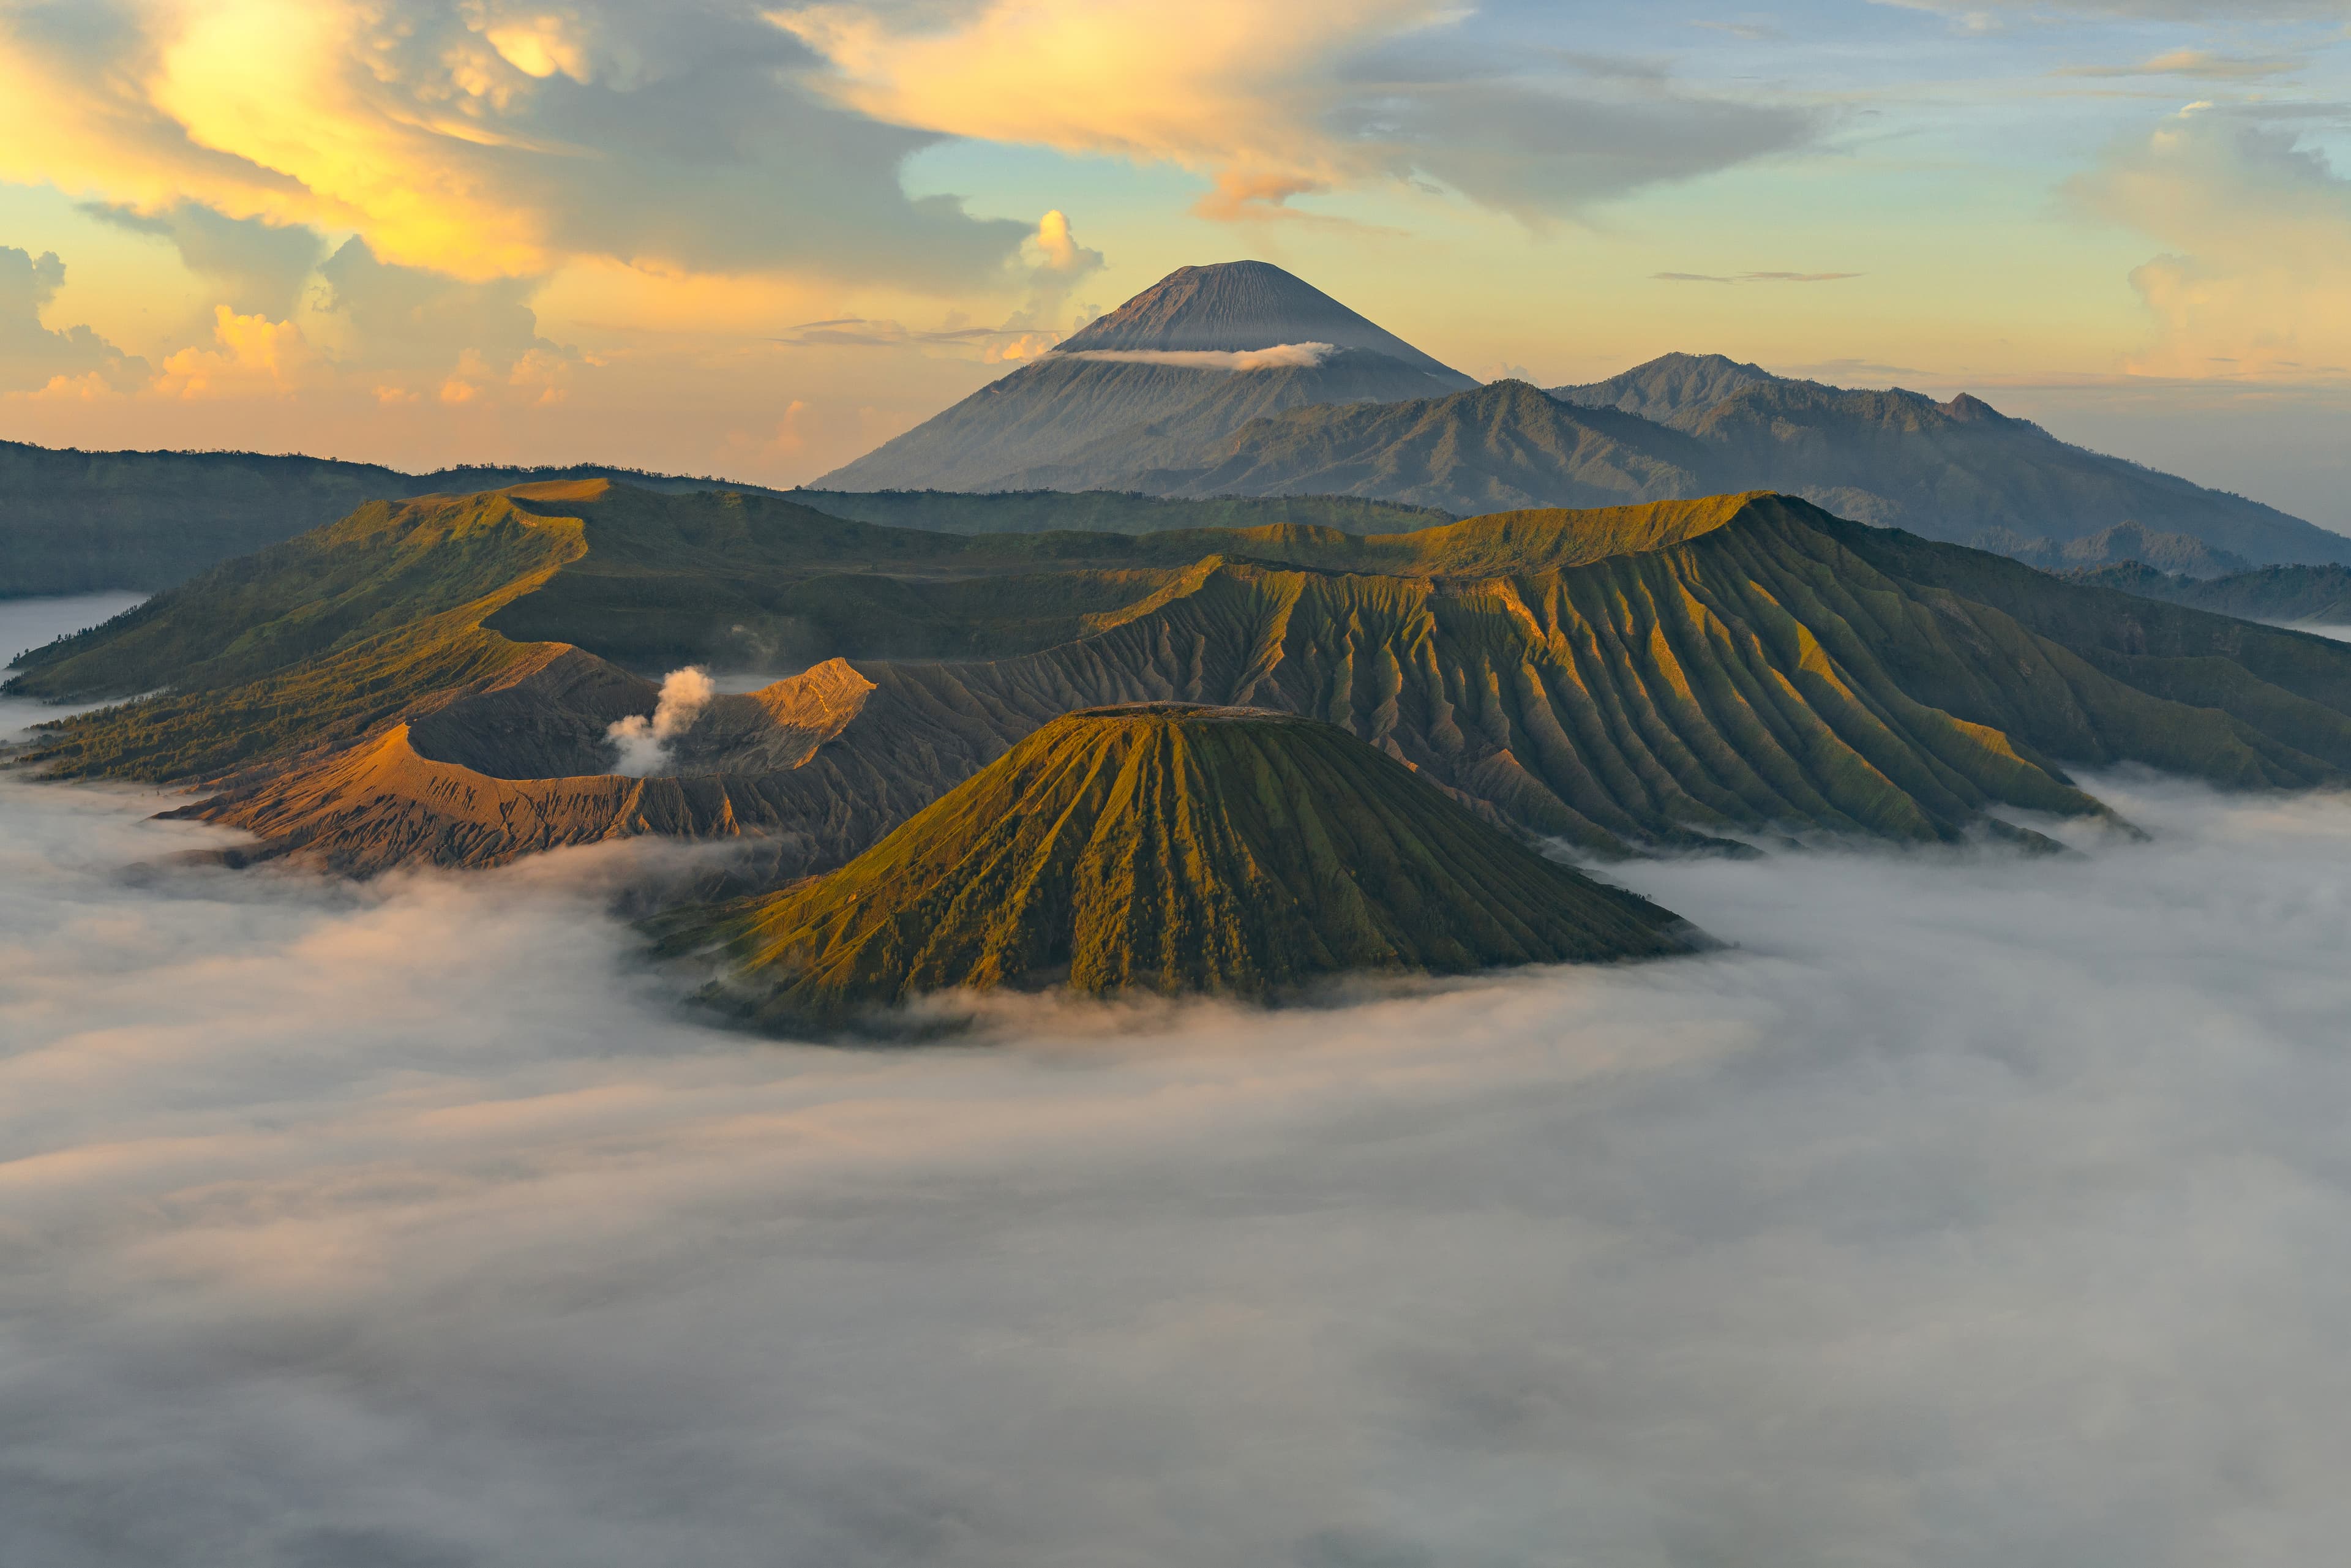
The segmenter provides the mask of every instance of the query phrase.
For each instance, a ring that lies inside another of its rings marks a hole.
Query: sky
[[[0,436],[50,444],[299,450],[423,468],[460,461],[618,463],[776,484],[807,481],[937,411],[1181,265],[1257,256],[1285,266],[1445,361],[1479,376],[1591,381],[1667,350],[1713,351],[1844,384],[1972,392],[2074,438],[2351,529],[2351,461],[2335,434],[2351,410],[2351,9],[2340,0],[1811,0],[1777,5],[1044,0],[0,0]]]
[[[1719,1568],[2304,1567],[2340,1557],[2351,1450],[2351,1195],[2342,1129],[2351,1113],[2351,817],[2340,794],[2225,796],[2144,775],[2089,779],[2147,839],[2065,825],[2076,855],[1876,851],[1635,862],[1617,873],[1729,946],[1647,966],[1539,968],[1312,1009],[997,1005],[979,1040],[939,1049],[855,1051],[753,1040],[698,1023],[608,904],[611,888],[694,851],[648,841],[543,855],[490,873],[402,873],[359,885],[272,864],[233,871],[185,858],[236,835],[152,818],[154,794],[0,775],[0,1559],[15,1568],[226,1563],[323,1568],[953,1563],[958,1568]],[[0,655],[120,608],[121,599],[0,605]],[[53,711],[0,698],[0,736]]]

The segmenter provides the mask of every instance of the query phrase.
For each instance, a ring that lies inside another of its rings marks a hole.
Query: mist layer
[[[776,1045],[702,1028],[603,909],[605,891],[659,845],[563,852],[489,874],[393,876],[365,886],[172,863],[214,831],[145,821],[154,798],[0,779],[0,1560],[12,1564],[2307,1564],[2343,1539],[2351,1262],[2344,1019],[2351,1014],[2351,806],[2329,797],[2230,800],[2140,778],[2095,782],[2154,842],[2084,842],[2075,860],[1831,854],[1640,866],[1626,880],[1739,946],[1704,958],[1615,969],[1550,969],[1320,1011],[1002,1007],[984,1045],[883,1053]]]

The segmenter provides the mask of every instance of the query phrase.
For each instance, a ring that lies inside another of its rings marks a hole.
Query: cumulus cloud
[[[488,376],[503,377],[531,355],[576,360],[576,351],[541,337],[529,299],[538,280],[515,277],[470,282],[429,269],[382,262],[364,238],[356,236],[340,246],[317,270],[323,287],[317,312],[336,337],[341,354],[353,367],[371,372],[407,371],[443,372],[470,352]]]
[[[597,0],[550,6],[498,0],[234,0],[192,8],[162,0],[129,0],[115,5],[15,7],[0,17],[0,175],[89,192],[142,214],[181,213],[192,203],[231,220],[362,234],[386,261],[475,278],[541,276],[572,256],[605,256],[710,272],[786,270],[946,288],[991,276],[1021,245],[1025,225],[969,217],[953,197],[909,198],[898,181],[901,162],[936,136],[873,120],[814,97],[801,83],[819,60],[747,0],[683,0],[659,6]]]
[[[668,673],[660,686],[655,712],[650,716],[629,716],[614,722],[607,727],[606,737],[619,753],[615,772],[640,778],[656,773],[669,763],[671,743],[691,727],[717,691],[709,674],[700,667],[687,666]]]
[[[1073,0],[989,0],[952,16],[867,4],[785,7],[775,17],[835,67],[837,97],[879,118],[955,134],[1178,164],[1210,175],[1214,185],[1196,211],[1227,220],[1281,217],[1293,196],[1370,182],[1436,183],[1485,204],[1532,218],[1552,215],[1799,145],[1819,130],[1811,110],[1690,93],[1650,69],[1545,52],[1469,48],[1449,37],[1460,9],[1423,0],[1354,0],[1336,5],[1269,7],[1244,0],[1164,0],[1109,8]]]
[[[399,876],[362,887],[172,863],[214,831],[142,820],[153,798],[0,779],[0,1558],[41,1568],[218,1562],[315,1564],[952,1562],[984,1568],[1114,1560],[1252,1564],[1878,1563],[1977,1568],[2026,1562],[2304,1568],[2342,1540],[2351,1199],[2342,1183],[2351,806],[2337,798],[2226,800],[2138,779],[2098,783],[2156,841],[2065,860],[1836,854],[1635,867],[1636,884],[1741,946],[1689,963],[1529,973],[1325,1011],[1005,1009],[985,1048],[854,1053],[754,1040],[702,1028],[605,910],[612,883],[667,858],[642,843],[537,860],[486,877]]]
[[[282,319],[294,314],[304,286],[327,249],[319,235],[306,225],[282,225],[257,219],[234,219],[197,202],[180,201],[151,213],[104,203],[85,204],[83,211],[114,226],[169,240],[190,272],[225,292],[225,301],[234,312]]]
[[[1075,351],[1071,357],[1080,359],[1240,371],[1279,368],[1311,368],[1340,350],[1334,344],[1316,342],[1277,345],[1259,350],[1238,351],[1206,350],[1097,350]]]
[[[2067,196],[2082,212],[2144,234],[2164,248],[2130,277],[2154,324],[2153,340],[2126,366],[2137,374],[2283,381],[2332,378],[2351,361],[2351,185],[2301,124],[2275,120],[2262,105],[2232,110],[2200,104],[2167,118],[2153,131],[2112,147],[2095,168],[2069,183]]]
[[[1068,215],[1057,209],[1047,212],[1008,270],[1012,283],[1025,289],[1025,301],[995,328],[972,325],[961,311],[952,312],[937,329],[911,329],[893,319],[843,316],[800,323],[777,340],[791,347],[915,348],[962,352],[992,363],[1032,359],[1097,312],[1092,306],[1080,306],[1072,321],[1068,309],[1072,293],[1106,265],[1102,252],[1079,244]]]
[[[1064,213],[1056,208],[1044,214],[1034,235],[1023,245],[1021,260],[1029,277],[1026,302],[1004,321],[1007,330],[1058,334],[1065,329],[1064,308],[1074,291],[1106,266],[1103,253],[1078,243],[1071,224]]]
[[[274,322],[260,315],[240,316],[225,305],[215,308],[213,347],[188,347],[165,358],[156,375],[152,389],[166,396],[186,399],[236,396],[283,396],[294,393],[319,361],[301,329],[291,321]]]
[[[41,317],[65,282],[66,265],[53,251],[36,256],[23,249],[0,245],[0,392],[46,389],[55,395],[96,395],[118,390],[134,382],[145,369],[144,361],[122,352],[85,324],[60,329],[46,326]]]

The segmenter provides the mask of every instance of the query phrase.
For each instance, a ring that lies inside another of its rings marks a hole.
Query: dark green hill
[[[928,991],[1061,986],[1086,994],[1202,992],[1259,998],[1327,975],[1361,971],[1461,973],[1493,966],[1650,956],[1687,950],[1692,939],[1677,916],[1539,855],[1342,729],[1307,718],[1252,709],[1153,703],[1089,710],[1056,718],[839,871],[759,898],[666,921],[668,950],[724,949],[731,974],[718,992],[767,1026],[825,1025]]]
[[[0,598],[123,589],[153,591],[171,586],[214,564],[244,555],[345,516],[369,501],[443,493],[467,494],[536,480],[608,478],[667,492],[715,488],[722,483],[596,465],[540,468],[459,467],[417,476],[372,465],[294,455],[204,452],[88,452],[0,442]]]
[[[371,501],[398,501],[433,495],[471,495],[519,484],[603,479],[664,494],[731,492],[780,497],[841,517],[949,533],[1144,532],[1294,523],[1337,528],[1351,532],[1396,531],[1446,520],[1450,514],[1351,497],[1173,499],[1134,493],[788,492],[715,478],[657,475],[593,465],[538,468],[457,467],[418,476],[365,464],[239,453],[83,452],[0,443],[0,598],[119,589],[160,591],[219,563],[252,553],[350,514]]]
[[[1805,829],[1920,842],[2005,831],[2014,811],[2101,812],[2065,769],[2134,761],[2233,787],[2295,787],[2351,781],[2351,646],[2063,580],[2003,558],[1842,520],[1793,498],[1752,494],[1581,511],[1518,511],[1392,536],[1289,525],[1238,531],[951,536],[846,522],[771,497],[657,494],[591,481],[370,507],[338,525],[219,569],[107,626],[32,655],[13,692],[64,699],[162,693],[61,723],[41,750],[54,770],[207,786],[201,813],[358,871],[418,859],[481,865],[542,847],[644,831],[762,840],[778,873],[835,866],[1057,716],[1149,699],[1269,708],[1334,722],[1494,820],[1609,854]],[[608,726],[654,714],[658,677],[684,662],[766,673],[768,685],[713,700],[644,778],[621,776]]]

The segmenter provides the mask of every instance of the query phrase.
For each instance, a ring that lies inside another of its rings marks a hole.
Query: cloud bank
[[[836,100],[881,120],[956,135],[1179,165],[1208,175],[1213,186],[1193,211],[1217,220],[1259,220],[1290,215],[1292,197],[1358,185],[1436,186],[1534,222],[1573,214],[1646,187],[1694,177],[1810,142],[1823,123],[1811,109],[1700,92],[1674,83],[1656,68],[1548,48],[1503,48],[1463,42],[1464,9],[1426,0],[1350,0],[1335,5],[1271,7],[1247,0],[1156,0],[1109,8],[1080,0],[995,0],[946,9],[863,2],[778,7],[774,18],[827,62],[832,75],[816,78]]]
[[[901,162],[936,137],[841,109],[803,85],[820,60],[747,0],[675,0],[659,6],[597,0],[546,7],[490,0],[232,0],[192,8],[162,0],[128,0],[117,5],[10,7],[0,13],[0,177],[96,193],[130,221],[160,225],[186,247],[220,239],[222,222],[360,234],[384,260],[473,279],[542,277],[568,259],[590,256],[705,272],[787,271],[948,287],[987,277],[1018,255],[1026,225],[970,217],[954,197],[908,197],[898,181]],[[252,235],[230,246],[233,270],[252,279]]]
[[[0,779],[0,1559],[34,1568],[225,1562],[375,1568],[424,1564],[741,1563],[1372,1564],[2089,1564],[2304,1568],[2343,1539],[2351,1222],[2340,1135],[2350,1104],[2351,806],[2337,799],[2229,801],[2140,779],[2098,782],[2157,841],[2062,862],[1888,854],[1638,867],[1636,884],[1742,946],[1685,964],[1528,973],[1333,1011],[1007,1009],[990,1048],[856,1053],[768,1043],[700,1028],[603,910],[605,890],[652,845],[566,853],[482,877],[401,876],[362,887],[170,864],[213,830],[142,821],[149,798]]]
[[[2164,248],[2129,275],[2152,329],[2148,341],[2124,366],[2136,374],[2268,382],[2339,382],[2351,376],[2351,180],[2336,170],[2312,129],[2278,106],[2198,104],[2167,117],[2150,131],[2110,146],[2096,167],[2067,183],[2067,197],[2085,214],[2138,232]]]

